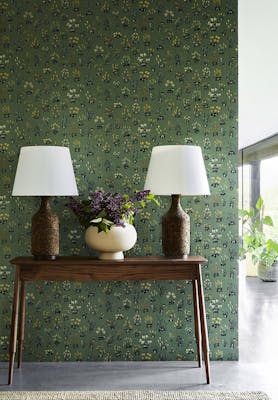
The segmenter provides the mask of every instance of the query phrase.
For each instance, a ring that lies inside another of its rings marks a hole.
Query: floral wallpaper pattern
[[[40,202],[37,198],[10,197],[20,147],[28,145],[61,145],[70,147],[81,198],[85,198],[89,190],[101,187],[114,192],[132,192],[143,187],[152,146],[167,144],[194,144],[202,146],[211,189],[211,196],[183,198],[183,206],[191,216],[191,253],[204,255],[209,261],[203,268],[203,275],[211,354],[211,359],[232,360],[238,357],[237,307],[237,1],[209,0],[102,0],[0,0],[0,55],[1,114],[0,121],[1,182],[0,201],[0,360],[7,360],[14,272],[8,261],[13,257],[30,253],[30,221]],[[43,283],[27,283],[27,306],[24,360],[48,361],[75,360],[196,360],[191,285],[181,281],[157,282],[141,282]],[[161,233],[160,218],[169,206],[169,197],[161,198],[161,208],[149,207],[135,220],[138,233],[138,242],[128,255],[161,254]],[[60,253],[64,255],[94,255],[84,244],[84,233],[75,218],[65,206],[66,198],[53,198],[52,207],[60,216]]]

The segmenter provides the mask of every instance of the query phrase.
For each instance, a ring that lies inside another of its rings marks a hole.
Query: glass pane
[[[261,191],[261,195],[264,200],[265,204],[264,215],[270,215],[273,220],[274,225],[274,229],[270,227],[265,227],[264,229],[267,234],[272,236],[270,237],[278,242],[278,182],[277,178],[278,164],[278,156],[270,158],[261,161],[261,168],[260,172],[261,176],[260,181]]]
[[[239,175],[238,173],[239,179],[239,209],[249,209],[250,207],[250,200],[251,184],[250,186],[251,181],[250,179],[251,169],[250,165],[246,164],[247,165],[240,166],[238,172],[239,170]],[[241,237],[242,233],[242,225],[243,224],[239,223],[239,234]]]
[[[251,169],[249,164],[247,164],[240,167],[239,168],[239,208],[242,209],[249,209],[250,199],[250,171]]]

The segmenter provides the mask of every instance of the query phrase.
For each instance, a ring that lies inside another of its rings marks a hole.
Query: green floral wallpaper
[[[101,187],[109,191],[132,192],[143,187],[152,146],[167,144],[194,144],[202,146],[211,189],[211,196],[183,198],[183,206],[191,215],[192,254],[201,254],[210,260],[203,268],[203,274],[211,354],[212,359],[235,360],[238,355],[237,308],[238,283],[237,278],[237,0],[108,0],[5,0],[0,2],[0,74],[1,96],[0,138],[1,166],[0,219],[0,360],[8,360],[7,356],[14,272],[9,263],[10,258],[30,253],[30,220],[38,205],[38,199],[10,197],[20,146],[41,144],[70,146],[80,194],[84,199],[90,189]],[[27,306],[24,360],[196,360],[191,287],[187,282],[147,282],[41,283],[27,284]],[[161,198],[162,208],[149,207],[137,219],[138,243],[128,254],[161,254],[161,216],[169,206],[169,198]],[[54,198],[51,207],[60,215],[61,255],[94,254],[84,245],[84,233],[65,205],[67,198]]]

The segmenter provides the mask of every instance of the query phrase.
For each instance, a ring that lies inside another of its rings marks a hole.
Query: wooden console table
[[[15,355],[18,340],[18,368],[21,368],[24,333],[25,305],[25,281],[32,281],[113,281],[136,280],[188,280],[192,281],[193,293],[195,332],[199,367],[201,367],[203,350],[207,383],[210,384],[209,351],[207,329],[201,270],[201,264],[205,263],[207,260],[199,256],[189,256],[184,259],[177,259],[161,257],[128,257],[123,260],[117,261],[104,261],[87,257],[60,257],[53,261],[41,260],[36,260],[31,257],[18,257],[10,261],[16,266],[11,327],[9,352],[10,356],[9,361],[9,374],[8,383],[12,384]]]

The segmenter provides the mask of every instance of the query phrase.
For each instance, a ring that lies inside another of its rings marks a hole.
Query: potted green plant
[[[271,217],[264,215],[264,202],[261,196],[256,203],[255,210],[253,207],[249,210],[239,210],[239,214],[243,227],[242,243],[240,249],[240,259],[245,259],[247,254],[251,254],[252,262],[258,266],[258,277],[265,281],[272,282],[278,280],[278,265],[277,261],[278,257],[278,243],[272,239],[267,237],[263,229],[264,226],[269,226],[273,227],[273,221]]]
[[[81,225],[86,228],[85,237],[85,241],[89,247],[100,252],[99,258],[105,260],[117,259],[120,260],[124,258],[123,252],[132,248],[136,242],[137,238],[137,233],[133,225],[135,216],[142,211],[149,202],[153,202],[159,206],[159,201],[147,190],[136,191],[133,195],[105,192],[101,189],[97,190],[89,193],[88,199],[79,201],[71,197],[68,204],[69,207],[77,217]]]

